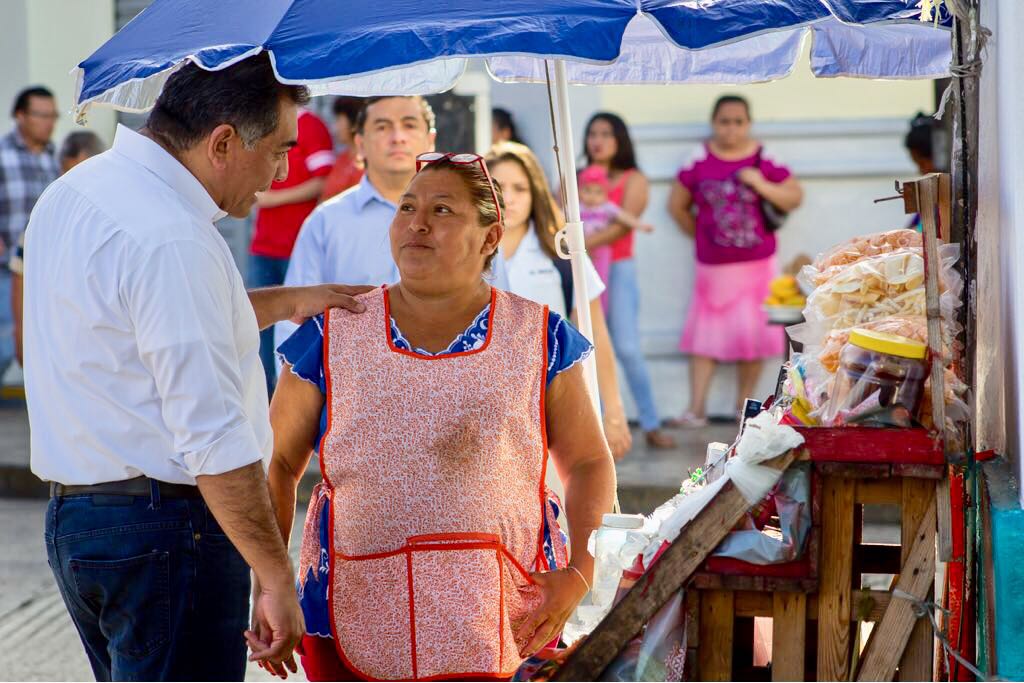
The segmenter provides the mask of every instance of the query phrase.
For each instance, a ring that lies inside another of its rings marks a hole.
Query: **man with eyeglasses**
[[[339,276],[351,284],[377,286],[396,282],[399,278],[398,269],[392,258],[388,233],[399,199],[417,171],[417,157],[434,150],[436,136],[434,112],[426,100],[418,96],[384,96],[368,98],[356,118],[354,140],[356,150],[365,167],[366,173],[358,184],[317,207],[305,221],[295,244],[285,279],[285,286],[324,284]],[[492,264],[488,280],[499,289],[509,289],[507,268],[500,251]],[[275,328],[275,347],[283,343],[298,328],[292,321],[281,321]]]
[[[11,132],[0,138],[0,380],[13,359],[15,346],[12,307],[12,280],[8,265],[12,253],[28,223],[31,212],[36,202],[48,185],[58,177],[60,170],[52,138],[58,116],[56,103],[52,92],[40,85],[23,90],[16,98],[12,110],[15,127]]]

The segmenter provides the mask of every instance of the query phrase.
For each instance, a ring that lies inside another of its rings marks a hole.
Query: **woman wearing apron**
[[[589,586],[593,561],[584,544],[611,506],[615,484],[613,464],[597,417],[587,396],[579,359],[591,350],[588,342],[569,324],[543,306],[490,287],[483,278],[503,232],[500,196],[481,157],[430,153],[419,158],[420,171],[401,200],[389,234],[401,281],[362,296],[367,311],[355,316],[335,309],[301,327],[280,349],[287,368],[270,409],[276,437],[269,480],[283,536],[290,536],[297,484],[315,446],[324,480],[311,499],[302,541],[298,585],[308,633],[302,644],[302,664],[310,679],[499,679],[511,677],[524,659],[554,639]],[[544,482],[546,468],[554,465],[563,481],[573,550],[570,564]]]

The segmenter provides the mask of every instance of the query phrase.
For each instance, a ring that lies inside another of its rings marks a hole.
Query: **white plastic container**
[[[621,551],[626,543],[629,531],[642,529],[645,516],[607,513],[603,516],[602,525],[593,536],[593,548],[591,552],[595,559],[592,592],[593,604],[598,607],[610,606],[615,596],[623,570],[629,566],[620,555]]]
[[[642,552],[646,539],[639,531],[644,525],[645,516],[607,513],[603,517],[601,527],[592,534],[588,544],[588,550],[595,559],[593,579],[590,592],[586,595],[565,625],[563,638],[569,645],[582,636],[590,633],[611,609],[623,571],[631,565],[637,554]],[[627,545],[633,549],[631,558],[623,558],[623,550]]]

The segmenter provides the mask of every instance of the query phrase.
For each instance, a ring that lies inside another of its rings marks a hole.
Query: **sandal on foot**
[[[661,450],[674,449],[678,447],[676,440],[669,435],[658,429],[646,432],[646,442],[648,447]]]
[[[673,418],[666,421],[664,426],[677,429],[700,429],[708,426],[708,421],[706,417],[699,417],[690,412],[687,412],[678,418]]]

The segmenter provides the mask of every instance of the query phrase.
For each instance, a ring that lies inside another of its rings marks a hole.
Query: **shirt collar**
[[[201,183],[188,169],[156,142],[124,126],[119,124],[114,139],[113,150],[145,167],[177,193],[203,217],[214,223],[228,214],[220,209]]]
[[[367,205],[374,201],[380,202],[393,210],[397,209],[396,205],[385,198],[371,182],[368,174],[364,174],[356,190],[355,197],[357,210],[361,212],[365,209]]]

